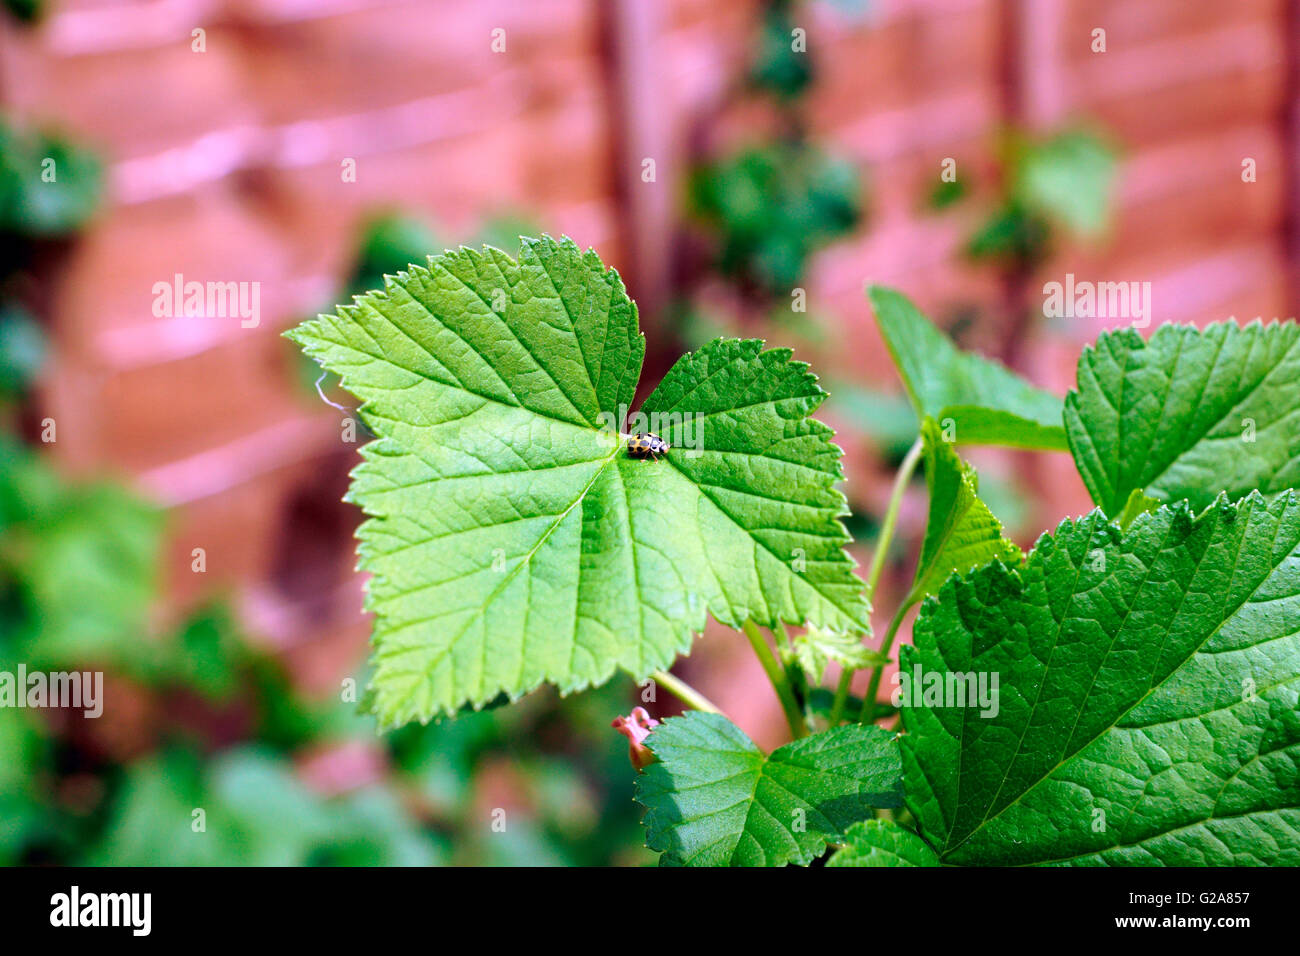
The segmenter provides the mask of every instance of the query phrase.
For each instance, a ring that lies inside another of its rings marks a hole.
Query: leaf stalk
[[[722,710],[700,692],[684,681],[668,672],[660,670],[652,673],[651,678],[691,708],[709,713],[722,714]]]
[[[792,734],[796,739],[807,735],[807,729],[803,715],[796,700],[788,674],[778,661],[756,623],[748,619],[742,625],[742,629],[752,646],[780,701]]]
[[[918,436],[901,463],[893,484],[891,495],[874,551],[867,582],[866,596],[869,603],[874,602],[875,594],[897,526],[897,521],[904,495],[922,455],[924,446],[923,439]],[[838,726],[847,701],[855,670],[847,668],[842,670],[829,718],[829,727]],[[872,689],[864,702],[863,713],[867,712],[867,702],[871,700],[874,711],[874,695],[878,687],[883,665],[873,668]],[[893,638],[889,636],[881,648],[882,653],[887,653]]]

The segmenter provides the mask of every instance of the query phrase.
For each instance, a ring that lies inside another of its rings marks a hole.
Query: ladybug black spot
[[[639,433],[628,440],[627,446],[629,456],[633,458],[642,459],[648,458],[653,459],[669,450],[670,445],[658,436],[651,433]]]

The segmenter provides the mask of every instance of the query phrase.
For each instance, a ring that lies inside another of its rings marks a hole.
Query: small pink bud
[[[619,716],[613,720],[611,725],[629,739],[629,757],[634,767],[639,771],[656,760],[655,755],[643,744],[651,729],[659,725],[659,721],[651,717],[643,707],[635,707],[627,717]]]

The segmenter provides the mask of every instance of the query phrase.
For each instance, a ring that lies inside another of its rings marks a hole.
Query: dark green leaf
[[[1187,498],[1195,510],[1206,507],[1221,491],[1236,499],[1256,489],[1267,494],[1295,487],[1300,480],[1300,326],[1293,323],[1255,324],[1242,328],[1233,323],[1212,324],[1201,331],[1187,326],[1163,325],[1147,343],[1134,329],[1103,333],[1079,358],[1077,389],[1066,398],[1065,423],[1074,460],[1093,499],[1108,515],[1120,515],[1135,489],[1168,503]]]
[[[662,852],[665,865],[730,865],[759,866],[806,865],[823,853],[827,843],[839,841],[849,825],[871,815],[874,808],[895,807],[901,802],[899,759],[894,737],[875,726],[848,725],[794,741],[765,756],[744,733],[720,715],[694,711],[681,718],[671,718],[652,732],[646,743],[658,759],[638,777],[637,800],[646,807],[647,845]]]
[[[1021,570],[994,563],[948,581],[923,610],[902,656],[903,750],[908,805],[924,838],[949,865],[1035,864],[1176,865],[1300,864],[1300,501],[1290,492],[1268,503],[1256,493],[1235,504],[1222,499],[1197,517],[1183,504],[1138,517],[1126,534],[1098,511],[1044,536]],[[971,706],[972,679],[994,692]]]

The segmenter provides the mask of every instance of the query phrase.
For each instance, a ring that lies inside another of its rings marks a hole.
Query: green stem
[[[796,739],[807,735],[807,731],[803,716],[795,699],[788,676],[774,655],[766,640],[755,623],[747,619],[742,625],[742,629],[752,646],[780,701],[792,734]]]
[[[878,664],[872,670],[870,681],[859,717],[860,723],[870,723],[874,721],[876,700],[885,664]],[[910,595],[898,608],[890,624],[880,648],[881,653],[887,657],[904,618],[914,602]]]
[[[869,571],[866,592],[868,602],[873,601],[894,535],[904,495],[922,455],[924,446],[922,438],[918,437],[905,456],[896,474],[889,502],[877,541]],[[846,668],[842,672],[836,691],[829,720],[830,727],[838,726],[848,697],[855,670]],[[879,679],[877,675],[874,682],[878,685]]]
[[[923,451],[923,441],[919,436],[907,453],[895,477],[890,500],[880,531],[869,572],[866,591],[868,601],[873,600],[883,570],[896,528],[898,516],[904,495]]]
[[[681,701],[694,709],[710,713],[722,714],[721,710],[701,693],[679,678],[666,671],[655,671],[650,675],[652,679],[663,686]]]
[[[828,719],[828,727],[833,728],[838,726],[842,718],[847,703],[851,685],[855,670],[845,667],[842,671],[835,693]]]

